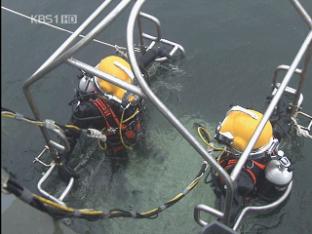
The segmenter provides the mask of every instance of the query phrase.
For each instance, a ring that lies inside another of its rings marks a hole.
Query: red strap
[[[111,114],[107,111],[107,108],[105,108],[100,104],[99,99],[95,99],[97,100],[92,100],[92,102],[97,108],[101,113],[104,118],[105,121],[108,128],[111,127],[109,123],[106,118],[107,117]]]
[[[234,164],[236,164],[238,160],[234,159],[230,160],[229,159],[226,165],[225,164],[225,169],[228,169],[234,166],[236,165]]]
[[[117,117],[115,113],[111,108],[105,101],[106,100],[100,99],[102,98],[98,98],[92,102],[94,103],[94,104],[99,110],[104,117],[106,117],[112,116],[115,122],[118,127],[120,126],[120,122],[118,117]],[[108,122],[105,118],[107,124],[110,126]]]
[[[100,99],[99,100],[100,104],[109,111],[111,115],[112,115],[114,120],[118,127],[120,126],[120,122],[118,117],[117,117],[115,113],[111,108],[105,101],[106,100]]]
[[[264,170],[266,167],[267,166],[254,160],[251,161],[255,164],[253,165],[256,165],[259,169]]]
[[[256,176],[252,170],[248,168],[244,168],[244,170],[248,173],[252,180],[253,184],[257,183],[256,182]],[[238,160],[236,159],[230,159],[232,160],[228,160],[228,161],[225,167],[224,167],[226,170],[236,165],[236,164]],[[265,165],[264,165],[260,163],[256,162],[255,165],[257,166],[261,169],[263,168],[260,166],[264,166],[265,169]]]
[[[251,178],[253,182],[254,185],[256,182],[256,176],[252,170],[248,168],[244,168],[244,170],[248,173]]]
[[[236,159],[232,159],[228,161],[228,164],[236,164],[238,160]]]

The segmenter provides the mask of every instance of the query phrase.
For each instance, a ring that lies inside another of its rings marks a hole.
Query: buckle
[[[251,160],[247,160],[246,165],[245,163],[245,168],[250,169],[252,169],[254,166],[254,162]]]

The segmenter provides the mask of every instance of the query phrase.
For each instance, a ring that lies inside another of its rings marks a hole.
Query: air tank
[[[284,188],[291,182],[293,177],[293,173],[291,170],[291,163],[287,157],[285,156],[283,151],[279,151],[277,157],[271,160],[268,164],[265,170],[265,178],[270,182],[275,185],[279,188]]]

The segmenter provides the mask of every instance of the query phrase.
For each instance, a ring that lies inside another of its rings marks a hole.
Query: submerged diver
[[[104,149],[107,155],[123,155],[143,139],[143,128],[142,124],[144,105],[142,98],[97,77],[82,71],[82,74],[78,77],[80,80],[74,99],[69,103],[72,105],[73,112],[69,124],[77,126],[82,129],[93,128],[102,131],[106,136],[106,142],[99,142],[102,149]],[[114,55],[103,58],[96,67],[101,71],[105,73],[130,84],[135,84],[136,82],[129,63],[124,58]],[[147,51],[145,54],[138,58],[138,62],[143,75],[148,67],[158,58],[168,56],[167,51],[161,48],[155,48]],[[69,159],[69,156],[72,152],[81,133],[71,130],[66,130],[65,134],[70,144],[70,151],[65,155],[65,165]],[[71,172],[71,169],[64,166],[65,172]]]
[[[273,201],[284,192],[288,185],[292,180],[293,175],[289,159],[285,156],[283,151],[279,150],[279,144],[280,140],[274,134],[271,122],[268,121],[252,150],[247,161],[239,175],[236,181],[236,192],[233,204],[238,210],[243,203],[255,198],[257,198],[268,201]],[[215,137],[217,141],[225,146],[222,153],[218,158],[220,165],[230,174],[250,140],[259,123],[263,117],[261,113],[254,110],[244,108],[240,106],[233,106],[227,113],[225,118],[217,127]],[[224,181],[214,171],[212,175],[215,191],[220,198],[224,198],[225,191],[224,188]]]

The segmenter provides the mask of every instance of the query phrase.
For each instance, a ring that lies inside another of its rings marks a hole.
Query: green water
[[[181,121],[192,131],[192,124],[198,120],[206,122],[212,130],[223,117],[230,104],[236,104],[264,111],[265,97],[269,94],[272,74],[277,65],[290,63],[307,33],[307,29],[295,12],[288,1],[203,1],[173,0],[169,1],[147,1],[144,10],[153,14],[161,19],[163,32],[166,38],[182,43],[186,50],[187,56],[167,72],[157,77],[152,83],[153,90]],[[70,196],[72,205],[105,209],[113,208],[132,209],[141,211],[156,207],[185,188],[200,168],[201,158],[178,134],[151,104],[147,103],[145,122],[146,128],[146,148],[132,152],[127,163],[112,163],[92,144],[75,156],[80,158],[91,157],[81,174],[80,179]],[[34,24],[2,11],[2,106],[30,115],[30,111],[22,94],[22,84],[65,39],[68,35]],[[285,205],[275,213],[249,219],[250,225],[244,227],[252,233],[311,233],[312,191],[308,173],[312,165],[311,153],[312,145],[310,140],[296,140],[286,148],[287,154],[295,160],[295,175],[293,192]],[[117,219],[94,222],[79,220],[70,221],[69,226],[78,233],[196,233],[202,229],[194,222],[193,209],[199,203],[213,205],[215,198],[209,186],[201,182],[199,187],[178,203],[152,220]],[[15,174],[17,179],[36,192],[35,184],[40,176],[41,169],[32,165],[33,156],[42,149],[43,143],[39,130],[25,124],[9,121],[2,121],[2,138],[1,163]],[[67,104],[73,95],[77,71],[65,65],[48,75],[49,79],[35,86],[35,97],[43,113],[43,118],[50,118],[65,123],[70,115],[70,108]],[[74,3],[63,0],[53,1],[30,1],[4,0],[1,5],[29,14],[77,14],[79,23],[98,5],[99,1],[86,1],[79,0]],[[114,25],[98,37],[103,40],[124,45],[127,14],[123,15]],[[79,53],[77,57],[95,65],[99,59],[112,51],[99,45],[92,44]],[[310,70],[304,89],[305,98],[304,108],[308,113],[312,112],[311,91],[312,79]],[[312,12],[312,4],[310,0],[302,1],[308,12]],[[78,25],[66,25],[70,29],[74,29]],[[53,188],[58,188],[62,186],[54,182]]]

